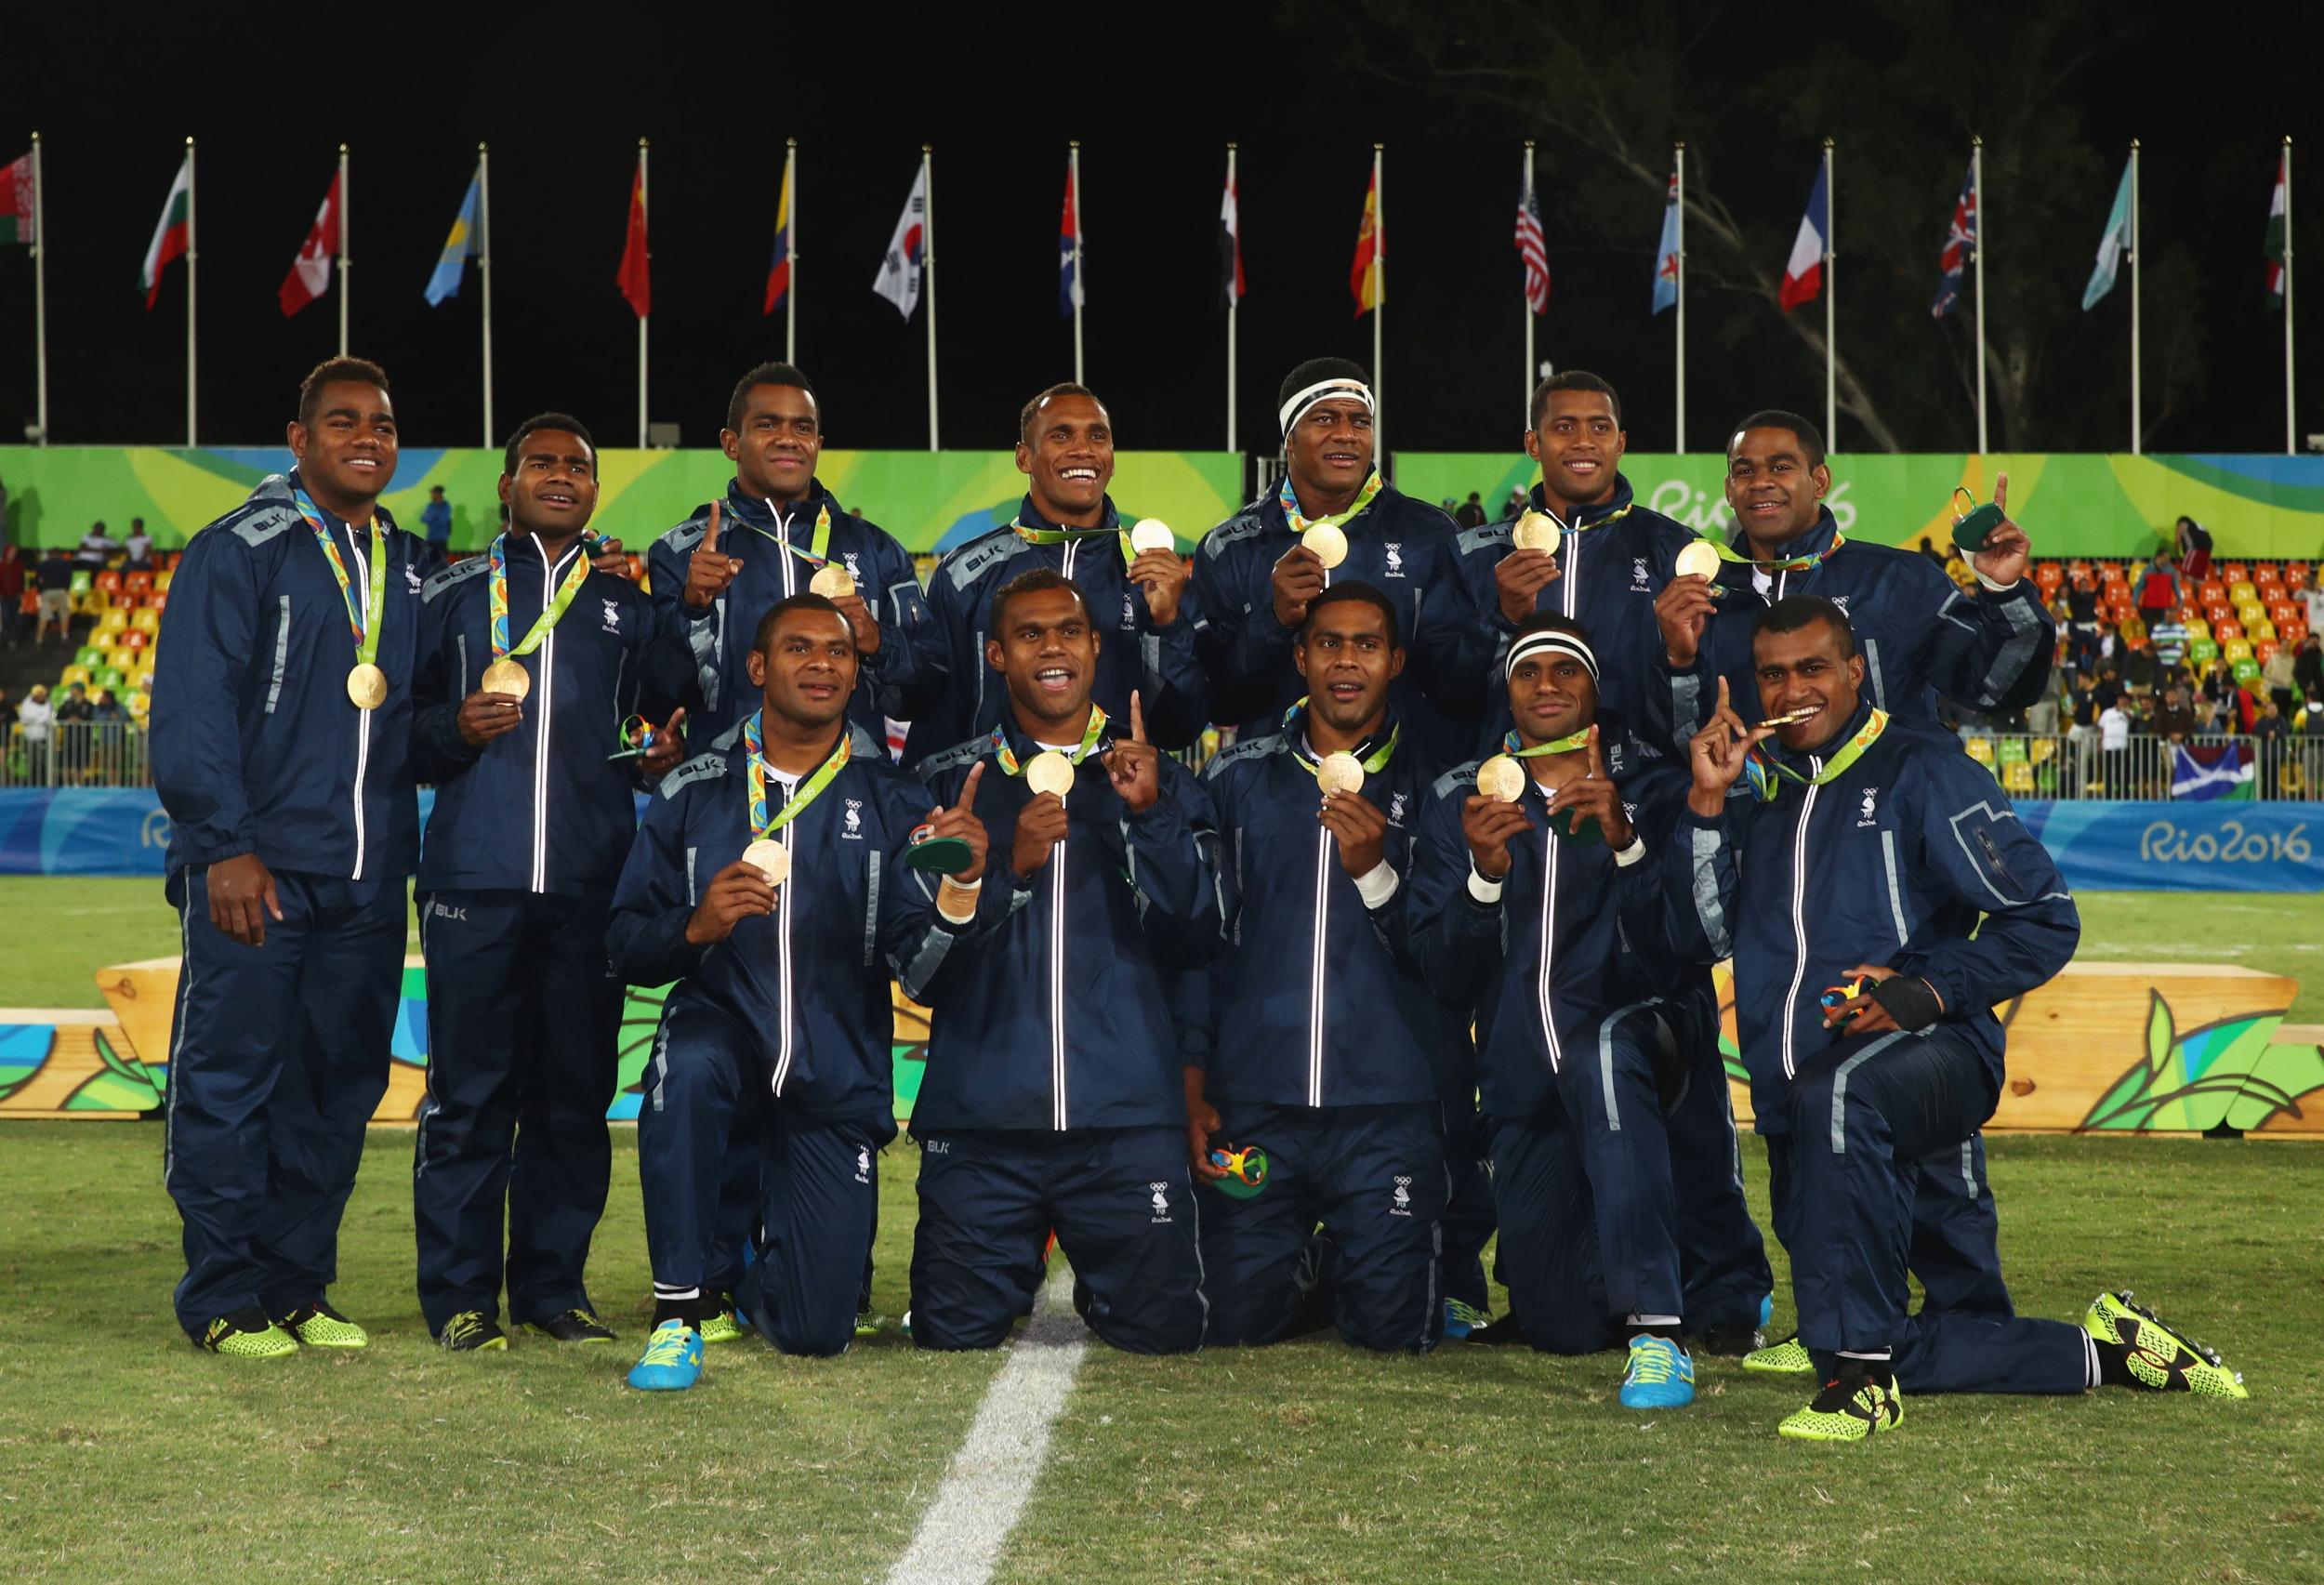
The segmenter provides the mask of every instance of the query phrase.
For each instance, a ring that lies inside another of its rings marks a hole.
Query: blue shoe
[[[1445,1316],[1443,1337],[1447,1341],[1460,1341],[1491,1324],[1492,1316],[1459,1300],[1448,1298],[1444,1301]]]
[[[1629,1367],[1618,1397],[1623,1407],[1637,1409],[1657,1409],[1683,1407],[1691,1403],[1695,1394],[1693,1364],[1688,1354],[1671,1341],[1642,1333],[1630,1341]]]
[[[703,1373],[704,1343],[700,1333],[682,1320],[671,1319],[654,1328],[643,1355],[627,1375],[628,1386],[640,1391],[682,1391],[693,1387]]]
[[[1763,1329],[1771,1324],[1773,1313],[1772,1292],[1763,1296],[1760,1309],[1759,1327]]]

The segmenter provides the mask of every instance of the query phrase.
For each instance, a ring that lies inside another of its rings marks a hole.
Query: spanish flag
[[[1380,208],[1380,156],[1376,151],[1371,180],[1366,198],[1349,284],[1356,305],[1353,316],[1358,317],[1380,307],[1384,300],[1384,235]]]

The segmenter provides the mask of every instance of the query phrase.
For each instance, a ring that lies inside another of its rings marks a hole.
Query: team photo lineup
[[[2000,1005],[2045,984],[2073,959],[2083,926],[2059,866],[1937,708],[2018,709],[2050,692],[2058,638],[2003,476],[1955,535],[1972,588],[1921,554],[1842,532],[1818,425],[1777,407],[1739,416],[1724,439],[1726,531],[1700,535],[1632,497],[1617,385],[1578,369],[1541,379],[1525,441],[1541,481],[1502,522],[1467,524],[1382,479],[1368,371],[1320,357],[1281,379],[1279,482],[1217,526],[1124,520],[1111,497],[1116,434],[1101,393],[1069,382],[1031,394],[1016,419],[1022,503],[928,571],[818,479],[825,415],[807,372],[762,363],[735,381],[720,434],[733,482],[645,548],[595,535],[599,449],[583,417],[543,412],[508,433],[490,548],[456,561],[390,517],[399,418],[389,369],[339,356],[285,390],[287,467],[188,541],[160,621],[149,719],[184,956],[171,1029],[165,1182],[183,1230],[175,1319],[196,1347],[237,1362],[368,1346],[364,1320],[334,1305],[339,1226],[387,1076],[409,920],[425,957],[428,1076],[411,1160],[417,1297],[429,1334],[451,1354],[595,1343],[640,1393],[706,1386],[728,1349],[827,1357],[890,1328],[925,1351],[996,1349],[1045,1303],[1052,1261],[1070,1267],[1070,1310],[1099,1341],[1133,1355],[1262,1346],[1319,1333],[1388,1355],[1495,1343],[1603,1359],[1613,1412],[1668,1416],[1732,1371],[1796,1386],[1782,1437],[1843,1443],[1896,1433],[1924,1394],[2157,1392],[2245,1399],[2243,1376],[2197,1336],[2209,1295],[2159,1294],[2184,1328],[2111,1287],[2076,1316],[2018,1314],[2003,1273],[1983,1137],[2010,1074]],[[608,1199],[625,990],[667,985],[636,1121],[641,1208]],[[599,1222],[641,1212],[653,1287],[644,1337],[608,1326],[584,1275]],[[906,1314],[873,1307],[879,1174],[918,1150]],[[893,992],[927,1010],[926,1074],[898,1138]],[[1720,1049],[1722,961],[1758,1141],[1739,1137]],[[1775,1336],[1769,1233],[1789,1255],[1790,1336]],[[1746,1204],[1746,1177],[1765,1175],[1770,1227]]]

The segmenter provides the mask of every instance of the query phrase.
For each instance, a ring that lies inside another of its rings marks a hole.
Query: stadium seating
[[[2238,621],[2231,619],[2212,623],[2210,635],[2223,645],[2241,640],[2244,636],[2243,626]]]

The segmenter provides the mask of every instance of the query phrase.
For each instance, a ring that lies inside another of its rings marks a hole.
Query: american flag
[[[1940,257],[1940,278],[1931,310],[1934,317],[1944,318],[1956,309],[1966,267],[1976,253],[1978,195],[1975,181],[1975,167],[1973,162],[1949,223],[1948,240]]]
[[[1529,310],[1536,315],[1545,313],[1550,301],[1551,281],[1540,218],[1535,193],[1529,177],[1523,184],[1515,220],[1514,244],[1523,261],[1525,272],[1525,295]]]

